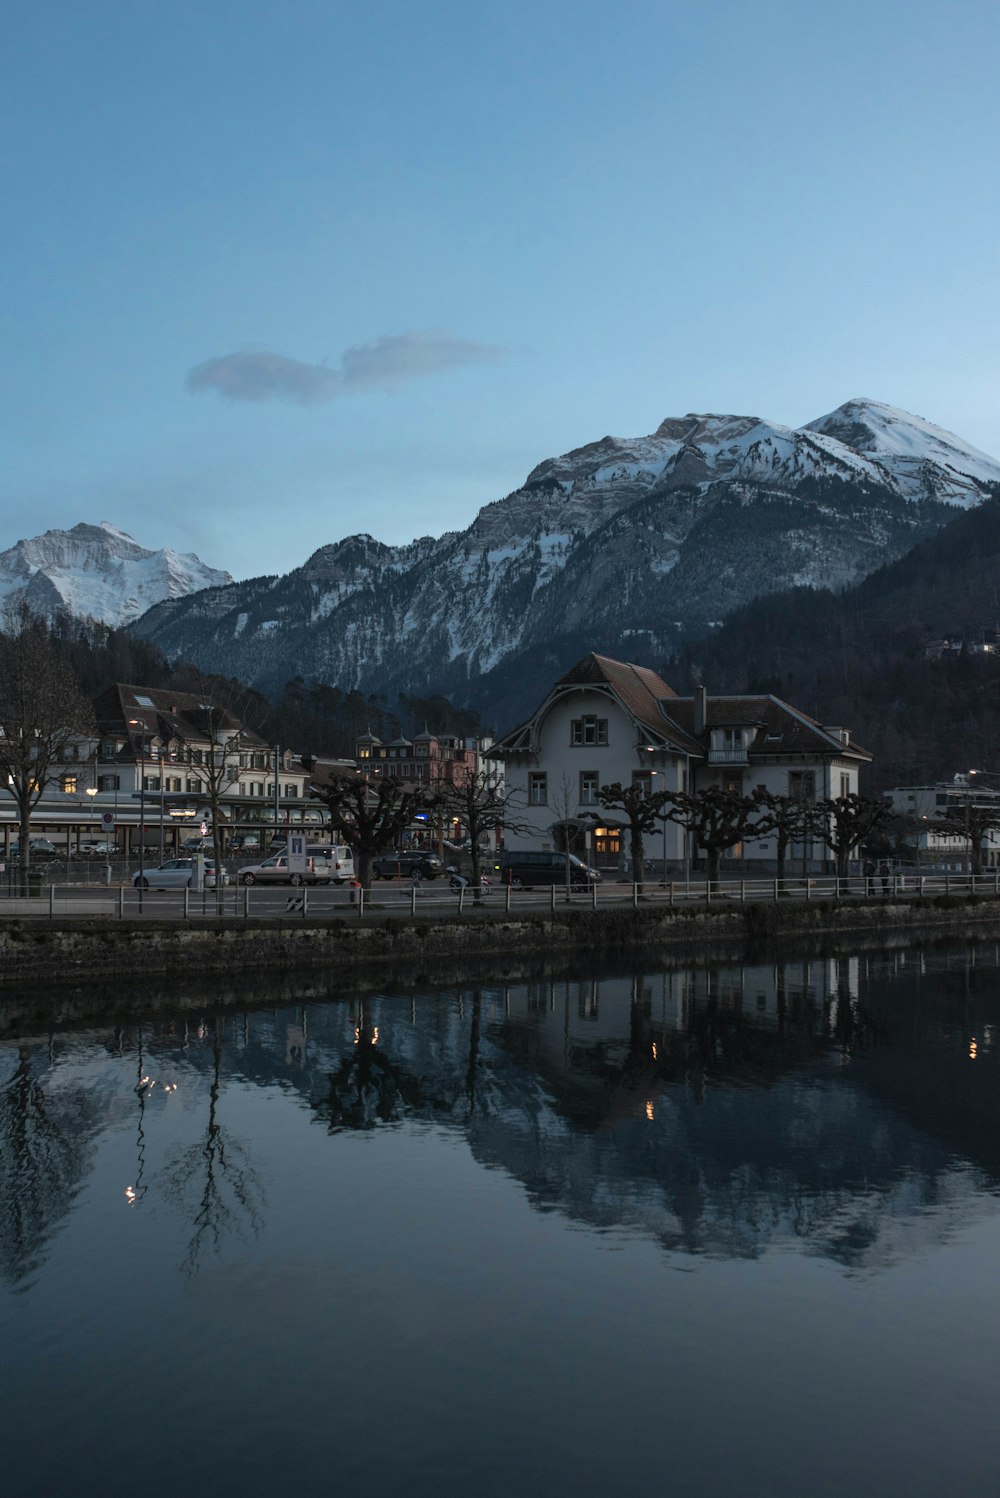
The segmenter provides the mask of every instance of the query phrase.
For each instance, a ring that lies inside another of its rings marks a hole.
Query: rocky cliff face
[[[99,525],[79,524],[68,531],[51,530],[38,537],[20,541],[0,555],[0,604],[26,602],[34,612],[48,616],[63,611],[117,626],[127,624],[162,600],[180,598],[204,587],[232,583],[229,573],[205,566],[195,555],[181,555],[169,550],[146,550],[128,535],[105,522]]]
[[[441,690],[489,708],[482,678],[509,671],[513,662],[551,656],[553,668],[591,647],[654,663],[742,602],[788,586],[849,584],[901,554],[944,522],[954,505],[974,505],[991,483],[1000,483],[1000,464],[929,423],[874,402],[854,401],[798,431],[751,417],[706,415],[667,419],[650,437],[599,441],[537,466],[517,492],[482,509],[467,530],[392,548],[360,535],[320,548],[302,567],[283,577],[257,579],[155,606],[135,627],[165,649],[272,689],[296,674],[366,691]]]

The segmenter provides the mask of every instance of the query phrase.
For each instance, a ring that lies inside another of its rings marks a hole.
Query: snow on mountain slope
[[[81,523],[67,531],[53,530],[18,543],[0,555],[0,605],[24,600],[37,612],[50,615],[61,610],[114,625],[128,624],[161,600],[180,598],[207,587],[232,583],[229,573],[205,566],[195,555],[142,548],[131,536],[104,521],[98,526]]]
[[[802,430],[824,434],[866,456],[890,475],[907,498],[934,498],[966,507],[978,501],[978,483],[1000,484],[1000,463],[949,432],[924,419],[877,401],[855,398]]]
[[[691,414],[666,420],[648,437],[608,437],[537,465],[518,491],[481,509],[467,529],[390,548],[364,534],[319,547],[302,567],[281,578],[256,579],[159,604],[134,627],[165,649],[271,689],[298,675],[364,691],[441,690],[471,701],[483,674],[555,649],[600,648],[654,665],[690,636],[754,597],[792,586],[846,586],[894,559],[947,521],[951,505],[973,505],[1000,476],[1000,464],[932,425],[868,401],[853,403],[799,431],[751,416]]]

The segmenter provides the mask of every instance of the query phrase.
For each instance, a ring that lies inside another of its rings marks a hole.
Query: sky
[[[999,457],[1000,7],[992,0],[844,0],[833,6],[779,0],[347,0],[48,0],[6,9],[0,63],[0,184],[4,205],[0,441],[5,458],[0,549],[49,528],[107,519],[150,547],[171,546],[242,577],[289,570],[325,544],[362,530],[390,543],[466,527],[480,507],[516,489],[536,463],[607,434],[635,436],[687,411],[753,414],[796,427],[859,395],[903,406]]]

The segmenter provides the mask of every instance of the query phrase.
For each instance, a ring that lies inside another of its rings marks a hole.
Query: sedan
[[[195,864],[193,858],[177,858],[166,861],[158,867],[141,871],[133,877],[132,884],[139,889],[171,889],[193,887]],[[214,865],[206,861],[204,875],[205,888],[213,890],[216,886],[216,873]],[[230,882],[228,872],[224,867],[221,871],[221,882],[224,887]]]

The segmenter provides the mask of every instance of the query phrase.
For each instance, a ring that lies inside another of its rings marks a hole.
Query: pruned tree
[[[1000,828],[1000,804],[994,807],[986,806],[968,796],[964,798],[950,797],[948,807],[941,810],[929,825],[942,832],[965,839],[969,850],[971,872],[975,876],[981,875],[983,867],[983,849],[988,833]]]
[[[848,877],[850,857],[855,850],[886,829],[895,816],[888,802],[852,793],[847,795],[818,801],[813,806],[816,817],[814,828],[816,834],[834,855],[836,876],[842,880]]]
[[[666,793],[663,816],[679,825],[692,835],[696,844],[706,854],[706,876],[711,883],[719,880],[722,855],[729,849],[749,836],[762,836],[769,830],[768,813],[759,792],[747,795],[718,786],[709,786],[694,793],[676,791]]]
[[[359,882],[366,891],[370,890],[372,861],[379,854],[394,847],[419,812],[430,809],[438,804],[437,796],[420,785],[405,783],[388,776],[367,776],[356,774],[338,776],[312,786],[312,794],[324,805],[332,830],[352,845],[357,855]]]
[[[518,793],[505,787],[502,772],[496,768],[482,768],[455,782],[442,781],[437,783],[437,799],[446,814],[457,817],[470,837],[471,882],[474,900],[478,902],[482,899],[480,839],[501,824],[514,831],[520,824],[515,814]]]
[[[776,841],[777,878],[785,880],[788,852],[795,842],[804,844],[820,830],[816,810],[816,803],[802,798],[783,796],[767,791],[758,791],[757,800],[762,810],[761,820],[754,825],[753,832],[758,838],[774,834]]]
[[[49,783],[79,759],[80,741],[96,734],[92,705],[82,692],[73,673],[54,646],[47,624],[21,603],[4,609],[0,639],[0,783],[8,787],[17,807],[22,885],[26,887],[30,858],[30,816]]]
[[[644,839],[655,830],[662,819],[667,802],[672,793],[665,791],[651,792],[647,778],[641,778],[626,786],[616,782],[600,786],[597,793],[599,804],[607,811],[621,811],[629,836],[630,856],[635,884],[641,886],[645,883]]]

